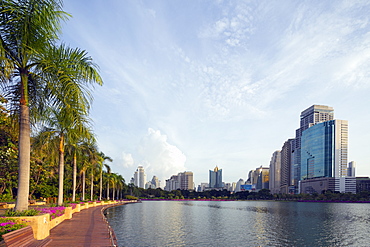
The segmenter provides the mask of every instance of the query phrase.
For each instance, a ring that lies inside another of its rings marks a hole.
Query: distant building
[[[207,183],[200,183],[202,184],[198,185],[198,190],[196,191],[201,192],[202,192],[206,190],[207,187],[209,187],[209,184]]]
[[[176,189],[187,190],[194,190],[193,173],[194,172],[186,171],[185,172],[179,173],[176,175],[171,176],[171,178],[166,180],[166,185],[164,189],[167,191],[178,190]]]
[[[370,192],[370,178],[368,177],[356,177],[356,192],[359,193],[363,191],[367,191]]]
[[[145,186],[145,190],[146,189],[150,188],[155,189],[160,187],[160,182],[156,176],[153,176],[152,180],[147,182]]]
[[[169,178],[171,179],[167,179],[166,182],[165,180],[166,184],[164,188],[164,190],[169,191],[176,190],[180,188],[179,180],[177,175],[174,175]]]
[[[343,177],[347,176],[347,160],[348,138],[348,122],[344,120],[332,120],[325,122],[314,125],[302,133],[301,154],[301,180],[322,177]]]
[[[155,188],[155,189],[160,187],[160,183],[159,179],[155,176],[154,175],[151,181],[151,184],[154,186],[151,188]]]
[[[230,191],[236,191],[236,182],[232,182]]]
[[[351,177],[355,177],[355,171],[356,165],[355,161],[351,161],[351,163],[350,161],[347,169],[347,176]]]
[[[236,184],[235,192],[239,192],[242,191],[242,186],[243,184],[244,186],[245,182],[241,177],[238,182]]]
[[[300,180],[301,172],[301,138],[303,131],[309,128],[318,123],[329,121],[334,119],[334,109],[331,107],[323,105],[312,105],[312,106],[301,112],[300,119],[300,128],[296,130],[296,137],[294,140],[292,153],[293,157],[293,166],[292,168],[293,174],[292,173],[294,185],[296,192],[298,191],[298,181]]]
[[[347,164],[348,142],[348,122],[345,120],[332,120],[320,123],[319,123],[309,128],[302,132],[301,141],[301,192],[306,193],[311,193],[314,189],[318,194],[323,192],[314,188],[322,188],[314,183],[323,184],[324,178],[336,178],[329,181],[334,181],[335,187],[330,189],[341,193],[348,192],[356,193],[356,181],[354,177],[347,177]]]
[[[256,186],[256,190],[267,189],[269,188],[269,168],[267,167],[261,167],[257,169],[256,170],[258,174],[258,178]]]
[[[232,187],[231,183],[226,183],[224,187],[224,189],[228,190],[226,191],[233,191],[231,190],[232,188]]]
[[[212,189],[221,189],[223,188],[222,175],[222,169],[220,169],[216,166],[213,171],[211,170],[209,170],[209,188]]]
[[[246,183],[247,184],[251,185],[251,188],[254,190],[269,189],[269,181],[270,177],[269,172],[269,167],[264,167],[260,166],[254,170],[251,170],[248,175],[248,179]]]
[[[294,165],[293,161],[294,157],[292,152],[295,140],[296,139],[288,139],[284,144],[281,151],[281,174],[280,172],[281,178],[280,193],[288,194],[289,193],[295,193],[294,183]],[[295,183],[298,184],[298,182]]]
[[[278,150],[274,152],[271,158],[269,169],[269,189],[272,194],[280,193],[281,179],[281,151]]]
[[[133,178],[134,185],[141,188],[145,188],[146,180],[146,174],[145,174],[143,166],[138,166],[138,167],[134,174],[134,180]]]
[[[193,173],[194,172],[187,172],[179,173],[178,176],[180,184],[180,189],[183,190],[194,190]]]

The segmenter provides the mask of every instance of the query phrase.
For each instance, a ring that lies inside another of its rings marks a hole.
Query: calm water
[[[116,234],[120,246],[370,246],[370,204],[329,203],[277,202],[257,201],[144,201],[144,202],[109,208],[107,217]]]

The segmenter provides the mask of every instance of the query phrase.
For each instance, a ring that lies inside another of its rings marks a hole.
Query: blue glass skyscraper
[[[312,179],[310,178],[333,177],[343,177],[347,175],[347,157],[348,135],[348,122],[344,120],[332,120],[320,123],[319,123],[303,131],[301,138],[301,180]]]
[[[212,172],[212,170],[209,171],[209,188],[223,188],[222,175],[222,169],[218,169],[217,165]]]

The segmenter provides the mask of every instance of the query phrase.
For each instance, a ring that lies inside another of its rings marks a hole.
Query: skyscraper
[[[292,152],[294,145],[295,139],[288,139],[284,144],[281,151],[281,182],[280,193],[293,193],[294,191],[294,186],[295,182],[294,182],[292,174],[294,174],[293,157]],[[298,182],[295,183],[298,184]]]
[[[213,188],[218,189],[216,188],[220,189],[223,188],[222,175],[222,169],[220,169],[216,166],[213,171],[211,170],[209,170],[209,188]]]
[[[258,175],[256,187],[256,190],[267,189],[269,188],[269,169],[268,167],[264,167],[260,166],[262,167],[256,169],[256,172]]]
[[[278,150],[274,152],[271,158],[269,170],[269,188],[271,192],[271,193],[275,194],[276,193],[280,193],[281,179],[281,152]]]
[[[178,173],[178,175],[174,175],[170,177],[172,178],[166,180],[166,185],[164,189],[167,191],[178,190],[176,189],[187,190],[194,190],[193,173],[193,172],[188,171],[186,172]]]
[[[347,164],[348,142],[348,122],[345,120],[332,120],[320,123],[319,123],[309,128],[302,132],[301,141],[301,188],[303,193],[309,193],[316,192],[320,193],[324,190],[331,190],[341,192],[349,192],[356,193],[355,186],[355,179],[347,177]]]
[[[297,183],[300,179],[301,170],[301,140],[302,132],[316,124],[334,119],[334,109],[331,107],[323,105],[312,105],[312,106],[301,112],[300,119],[300,128],[296,130],[296,135],[292,152],[293,154],[293,168],[294,174],[293,174],[293,179],[296,183],[294,185],[297,189],[298,185]]]
[[[134,185],[141,188],[145,188],[146,174],[145,174],[143,166],[138,166],[138,167],[134,174]]]
[[[355,173],[356,163],[355,161],[353,161],[349,162],[349,163],[347,171],[347,176],[351,177],[355,177]]]
[[[301,145],[301,180],[322,177],[343,177],[347,176],[347,159],[348,137],[348,122],[344,120],[333,120],[317,124],[302,132]]]
[[[188,172],[179,173],[178,175],[180,187],[181,190],[194,190],[193,173],[194,172],[186,171]]]
[[[155,176],[154,175],[151,181],[152,186],[153,184],[153,188],[159,188],[160,187],[160,183],[159,179]]]

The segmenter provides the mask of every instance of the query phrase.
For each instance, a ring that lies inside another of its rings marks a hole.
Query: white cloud
[[[159,130],[155,130],[149,127],[147,135],[141,141],[138,148],[138,153],[141,157],[143,161],[139,162],[143,165],[147,175],[151,176],[155,175],[162,180],[162,186],[165,186],[164,181],[172,175],[185,171],[185,165],[186,157],[182,151],[177,147],[168,143],[166,135],[162,134]]]
[[[134,160],[131,154],[123,152],[122,154],[123,166],[124,167],[126,168],[131,167],[134,165]]]

